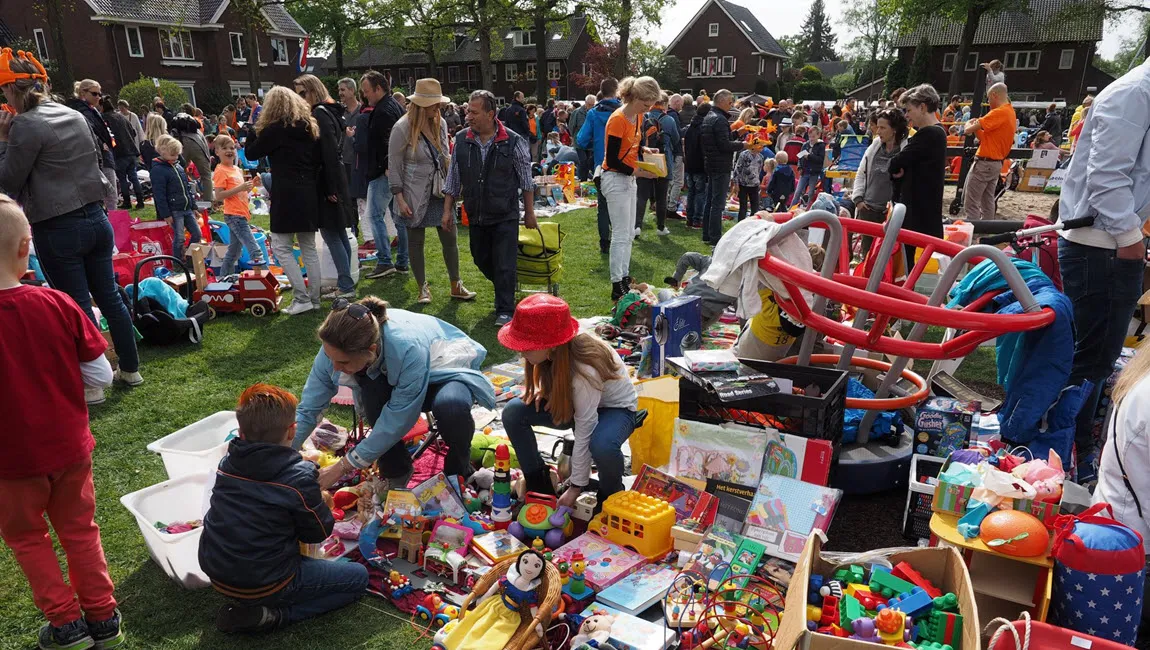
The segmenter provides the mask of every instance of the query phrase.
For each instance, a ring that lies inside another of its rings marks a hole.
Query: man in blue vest
[[[470,224],[470,249],[477,268],[494,284],[496,325],[501,326],[511,321],[515,307],[516,269],[520,211],[518,204],[522,194],[524,226],[531,229],[538,227],[534,211],[534,188],[528,140],[504,126],[496,117],[496,98],[487,90],[477,90],[471,94],[467,107],[468,128],[458,132],[444,191],[445,197],[442,227],[448,230],[454,227],[455,201],[461,198]]]

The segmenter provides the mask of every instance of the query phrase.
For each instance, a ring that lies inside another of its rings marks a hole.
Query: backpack
[[[651,118],[648,113],[644,118],[642,129],[643,136],[642,141],[644,147],[653,148],[665,154],[665,148],[662,129],[660,120]]]

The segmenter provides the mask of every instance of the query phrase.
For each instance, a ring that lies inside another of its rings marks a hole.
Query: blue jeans
[[[178,211],[172,211],[172,226],[174,235],[173,246],[173,256],[183,260],[184,231],[185,227],[190,235],[191,243],[197,243],[201,241],[200,225],[196,218],[196,213],[192,210],[182,210]]]
[[[287,624],[296,623],[343,607],[356,601],[365,594],[369,583],[367,566],[354,562],[329,561],[303,557],[295,577],[285,588],[269,597],[251,604],[280,609]]]
[[[707,194],[707,176],[703,173],[690,173],[686,175],[687,196],[686,215],[689,225],[701,225],[706,208]]]
[[[805,206],[809,206],[816,197],[817,187],[821,180],[825,192],[829,184],[823,175],[809,174],[803,173],[800,178],[797,189],[794,195],[796,201],[802,202]]]
[[[388,179],[386,174],[368,182],[367,210],[370,218],[377,251],[377,265],[387,266],[392,264],[391,253],[385,222],[385,211],[392,207],[393,199]],[[396,211],[391,209],[397,233],[397,246],[395,266],[405,267],[409,266],[408,251],[408,236],[405,224],[402,218],[395,218]]]
[[[230,234],[228,248],[221,265],[221,278],[230,275],[234,272],[235,265],[240,256],[242,248],[246,248],[251,259],[252,266],[262,266],[267,263],[263,258],[263,253],[254,238],[248,219],[242,216],[234,215],[225,215],[225,221]]]
[[[702,238],[704,242],[715,244],[722,237],[722,215],[725,208],[730,181],[730,170],[720,172],[707,174],[707,197],[704,215]]]
[[[1104,381],[1113,371],[1113,365],[1120,354],[1127,334],[1127,330],[1142,292],[1144,262],[1140,259],[1128,260],[1116,258],[1116,251],[1078,244],[1060,238],[1059,243],[1059,258],[1065,293],[1073,303],[1076,335],[1074,358],[1070,384],[1076,384],[1085,379],[1094,382],[1095,387],[1079,414],[1076,429],[1077,452],[1079,459],[1084,459],[1095,449],[1091,429]]]
[[[120,367],[126,372],[136,372],[140,368],[133,325],[127,308],[119,292],[112,265],[114,234],[101,201],[93,202],[80,209],[31,225],[37,254],[43,271],[51,287],[68,294],[87,315],[96,323],[91,303],[94,299],[107,322],[119,360]]]
[[[598,504],[604,503],[609,496],[623,489],[624,458],[620,448],[634,431],[635,412],[629,409],[617,408],[599,408],[598,413],[598,423],[592,434],[589,446],[591,456],[599,472]],[[543,469],[544,463],[538,449],[533,426],[563,429],[573,429],[573,422],[555,425],[549,413],[542,409],[538,410],[516,397],[507,403],[502,414],[503,426],[515,450],[524,474],[530,475]]]
[[[351,274],[351,247],[345,229],[331,229],[321,228],[319,232],[332,256],[337,275],[337,288],[342,293],[354,292],[355,284]]]

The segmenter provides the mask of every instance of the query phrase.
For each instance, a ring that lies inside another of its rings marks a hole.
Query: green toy
[[[865,584],[865,570],[860,565],[851,565],[848,567],[843,567],[834,572],[833,579],[840,581],[843,585],[852,584]]]
[[[952,646],[948,644],[943,644],[932,641],[924,641],[916,644],[912,642],[911,645],[919,650],[954,650]]]
[[[477,434],[472,438],[470,459],[473,465],[480,467],[493,467],[495,458],[494,453],[495,448],[501,444],[507,445],[510,454],[511,468],[519,468],[516,451],[509,444],[505,438],[484,434]]]
[[[933,642],[939,644],[948,644],[953,647],[961,647],[963,618],[960,614],[943,611],[934,607],[931,611],[917,619],[920,640],[924,642]],[[939,646],[927,646],[934,650]],[[919,649],[925,647],[920,645]]]
[[[888,572],[882,571],[874,571],[871,576],[869,586],[870,591],[875,594],[879,594],[884,598],[888,599],[903,593],[909,593],[917,586],[895,576]]]
[[[856,598],[848,594],[844,594],[842,599],[839,600],[840,610],[840,625],[844,630],[848,630],[852,629],[852,622],[857,619],[862,618],[866,616],[866,610]]]
[[[958,612],[958,600],[956,595],[952,593],[947,593],[942,596],[934,598],[932,605],[933,609],[948,612]]]

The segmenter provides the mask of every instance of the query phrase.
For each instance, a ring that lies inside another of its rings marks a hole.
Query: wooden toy
[[[441,520],[435,526],[423,556],[423,569],[457,583],[460,569],[466,562],[466,557],[473,538],[473,532],[466,527]]]
[[[279,283],[270,271],[264,270],[256,271],[243,271],[236,282],[219,281],[201,284],[203,288],[196,291],[193,295],[194,300],[208,303],[210,318],[215,318],[219,312],[241,312],[247,310],[254,316],[260,317],[279,310],[282,297],[279,293]]]
[[[612,494],[603,505],[603,510],[592,522],[589,528],[620,545],[632,549],[650,559],[662,557],[672,550],[671,528],[675,525],[675,510],[671,505],[660,499],[632,491],[625,491]]]
[[[431,523],[430,519],[420,516],[415,517],[407,516],[401,516],[401,528],[397,554],[400,558],[417,565],[421,563],[421,555],[423,551],[425,535]]]

